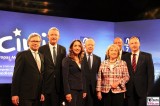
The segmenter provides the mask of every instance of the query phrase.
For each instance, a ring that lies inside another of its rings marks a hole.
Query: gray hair
[[[33,32],[35,33],[31,33],[28,38],[27,43],[29,43],[30,39],[34,37],[37,37],[37,35],[40,39],[41,42],[41,36],[37,33]]]
[[[48,33],[52,30],[57,30],[59,33],[59,29],[55,27],[51,27],[48,31]]]

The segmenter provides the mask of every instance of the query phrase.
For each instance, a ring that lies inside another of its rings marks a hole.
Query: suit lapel
[[[96,67],[96,58],[94,54],[93,53],[93,58],[91,70],[95,69],[94,68],[95,65]]]
[[[79,67],[77,63],[73,60],[72,59],[72,63],[76,68],[77,66],[77,68],[80,72],[82,68],[82,64],[81,63],[81,68]]]
[[[140,51],[139,55],[136,68],[136,71],[135,74],[136,72],[141,71],[137,69],[141,66],[142,62],[143,64],[144,57],[141,53]],[[137,70],[138,70],[139,71],[137,71]]]
[[[30,49],[28,51],[28,59],[32,61],[30,62],[33,62],[35,66],[36,64],[36,62]]]
[[[52,63],[53,63],[54,65],[53,60],[49,46],[49,45],[48,43],[46,50],[48,54],[49,59],[51,62]]]
[[[129,71],[130,69],[130,73],[134,74],[133,71],[131,59],[131,54],[130,52],[127,60],[128,68],[130,68]]]
[[[131,67],[132,66],[131,59],[131,52],[128,57],[129,57],[128,60],[127,64],[128,63]]]
[[[59,52],[61,52],[60,47],[57,43],[57,52],[56,63],[58,63],[58,60],[61,53]]]
[[[33,56],[33,55],[30,49],[29,48],[28,52],[27,56],[28,54],[28,59],[32,62],[31,65],[33,62],[33,67],[34,65],[37,69],[38,70],[39,70],[36,62],[34,57]]]
[[[87,57],[85,52],[84,58],[85,64],[83,65],[87,65],[87,70],[89,70],[89,67]],[[92,66],[93,66],[93,65],[92,64]]]
[[[40,52],[39,54],[41,62],[41,72],[43,71],[44,65],[43,67],[44,62],[44,58],[42,54]]]

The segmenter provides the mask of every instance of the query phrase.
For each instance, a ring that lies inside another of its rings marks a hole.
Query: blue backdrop
[[[90,37],[94,39],[96,43],[94,53],[101,57],[102,62],[104,59],[106,50],[109,44],[110,45],[113,41],[114,37],[120,36],[123,39],[125,44],[124,49],[125,50],[129,51],[129,48],[127,44],[128,42],[128,38],[134,35],[138,36],[140,38],[141,44],[141,50],[147,52],[151,53],[153,58],[155,69],[155,80],[159,77],[160,73],[160,51],[159,42],[160,36],[159,38],[160,30],[159,31],[160,24],[160,20],[151,20],[137,21],[119,22],[113,23],[115,22],[110,22],[90,20],[86,20],[60,17],[50,16],[38,15],[32,14],[20,13],[4,11],[0,11],[0,25],[1,23],[0,32],[0,83],[11,83],[12,79],[14,64],[17,52],[28,49],[27,42],[28,35],[33,32],[37,32],[41,35],[43,40],[42,45],[46,44],[48,42],[47,35],[48,29],[51,27],[57,27],[60,31],[60,39],[58,43],[66,47],[68,53],[68,49],[71,42],[75,39],[79,39],[83,42],[86,37]]]
[[[37,32],[41,35],[43,40],[42,45],[47,43],[48,42],[47,35],[48,29],[51,27],[57,27],[60,31],[60,38],[59,43],[67,48],[67,53],[70,43],[75,39],[79,39],[83,41],[83,39],[87,37],[91,37],[95,40],[96,44],[95,51],[94,53],[100,56],[104,61],[104,56],[107,46],[112,43],[112,42],[114,38],[114,23],[110,22],[99,21],[87,20],[68,18],[50,16],[38,15],[22,13],[10,12],[4,11],[0,11],[0,25],[1,23],[0,32],[0,83],[11,83],[11,79],[13,74],[14,63],[16,55],[17,52],[20,51],[28,49],[27,42],[28,35],[33,32]]]

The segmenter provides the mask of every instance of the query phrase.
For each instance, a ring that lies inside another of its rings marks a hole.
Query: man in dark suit
[[[40,106],[40,100],[43,101],[44,101],[44,97],[42,94],[42,77],[44,66],[43,67],[44,60],[43,55],[37,52],[40,46],[41,39],[40,35],[36,33],[31,33],[28,39],[29,50],[23,51],[18,53],[16,57],[14,70],[12,82],[11,93],[12,98],[12,102],[14,105],[25,106]]]
[[[85,67],[86,81],[87,94],[85,106],[98,106],[98,102],[96,90],[96,83],[97,73],[99,69],[99,67],[101,63],[101,58],[98,56],[94,54],[93,55],[93,51],[95,46],[95,41],[92,39],[90,38],[85,41],[85,46],[86,52],[84,58],[84,62],[85,66],[83,67]]]
[[[120,51],[119,59],[121,59],[123,55],[124,55],[128,52],[123,51],[122,47],[123,49],[123,41],[120,37],[116,37],[113,42],[115,44],[119,47]],[[105,55],[105,61],[107,59],[107,55]]]
[[[43,54],[45,59],[45,63],[44,82],[44,89],[45,97],[44,106],[60,106],[60,103],[64,97],[63,92],[63,86],[62,81],[63,83],[62,74],[62,60],[65,56],[66,58],[66,48],[58,44],[57,43],[60,37],[59,30],[55,27],[53,27],[49,29],[48,34],[49,43],[45,45],[40,47],[39,51]]]
[[[130,76],[130,79],[126,86],[127,88],[127,96],[128,106],[146,106],[146,98],[148,94],[152,88],[154,83],[154,68],[151,54],[144,52],[140,51],[140,42],[138,38],[134,36],[130,38],[129,42],[129,46],[131,50],[131,53],[127,53],[123,58],[123,60],[125,60],[127,64]]]

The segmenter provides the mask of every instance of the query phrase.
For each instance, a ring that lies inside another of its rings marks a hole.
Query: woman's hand
[[[45,97],[42,93],[41,96],[40,101],[43,101],[41,102],[45,101]]]
[[[88,93],[83,93],[83,98],[85,98],[87,94]]]
[[[16,106],[18,106],[19,102],[19,96],[12,96],[12,103]]]
[[[114,89],[118,87],[120,83],[119,81],[116,82],[111,85],[112,89],[113,87]]]
[[[101,92],[97,92],[97,96],[100,101],[102,99],[102,95]]]

